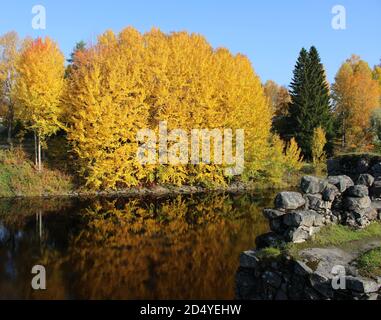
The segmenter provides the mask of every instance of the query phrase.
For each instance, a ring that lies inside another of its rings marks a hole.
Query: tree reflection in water
[[[170,197],[159,199],[133,198],[127,199],[64,200],[5,203],[0,203],[0,298],[89,299],[234,299],[234,279],[240,252],[254,246],[255,237],[267,231],[268,225],[261,213],[262,208],[268,206],[273,197],[271,193],[237,195],[215,194]],[[35,293],[30,286],[31,276],[30,271],[34,264],[46,265],[47,272],[47,291]]]

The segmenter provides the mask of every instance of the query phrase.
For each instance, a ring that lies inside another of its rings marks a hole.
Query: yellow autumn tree
[[[74,153],[79,160],[81,174],[90,188],[114,188],[137,185],[141,183],[152,182],[176,184],[192,184],[219,185],[226,183],[224,171],[228,163],[214,163],[215,154],[211,154],[211,161],[204,163],[200,157],[197,163],[182,163],[174,165],[165,161],[158,161],[163,155],[156,152],[156,163],[142,165],[136,158],[136,153],[141,142],[135,137],[141,128],[148,128],[157,135],[164,124],[169,135],[175,129],[181,129],[189,139],[194,129],[208,129],[210,134],[215,129],[232,129],[234,135],[236,129],[245,129],[245,176],[254,177],[265,170],[270,150],[269,140],[272,114],[259,79],[247,58],[242,55],[233,55],[226,49],[213,49],[202,35],[180,32],[165,34],[156,28],[143,35],[132,28],[127,28],[118,35],[108,32],[101,36],[96,44],[76,56],[76,67],[67,81],[65,105],[70,115],[68,122],[68,137],[72,145]],[[167,146],[171,157],[176,143],[170,140]],[[219,142],[212,135],[210,141],[212,150]],[[159,141],[153,147],[159,147]]]
[[[285,165],[292,171],[297,171],[301,169],[303,165],[303,160],[302,151],[299,147],[295,139],[296,138],[292,138],[288,144],[285,153]]]
[[[380,89],[377,80],[373,79],[372,71],[367,63],[356,56],[351,56],[341,67],[336,76],[333,88],[333,96],[335,103],[335,112],[337,117],[340,121],[341,125],[340,129],[342,137],[342,148],[353,150],[366,150],[371,147],[372,139],[372,135],[369,129],[371,116],[373,112],[379,105]]]
[[[326,138],[326,134],[324,130],[320,127],[319,127],[314,130],[312,145],[312,149],[311,147],[312,153],[313,163],[315,167],[316,167],[322,164],[326,161],[326,157],[325,148],[327,142]]]
[[[15,91],[17,76],[17,65],[22,49],[31,41],[28,39],[21,40],[16,32],[8,32],[0,37],[0,116],[4,117],[6,120],[8,128],[8,143],[12,146],[12,133],[16,110],[15,95]]]
[[[23,122],[27,129],[31,130],[35,133],[36,149],[36,163],[40,171],[42,169],[41,152],[41,147],[44,143],[46,138],[57,132],[63,126],[60,120],[63,110],[60,101],[64,84],[64,57],[55,42],[48,38],[43,39],[39,38],[26,47],[22,52],[17,64],[17,73],[16,92],[15,96],[19,111],[19,117]]]
[[[149,113],[148,106],[145,100],[147,96],[143,78],[145,74],[144,47],[142,36],[135,30],[129,28],[116,35],[110,30],[99,37],[96,45],[76,55],[76,67],[71,73],[66,85],[64,101],[68,114],[67,132],[73,151],[77,158],[81,176],[85,179],[88,187],[96,189],[103,188],[116,188],[120,186],[135,186],[147,176],[148,172],[136,159],[137,146],[136,135],[138,130],[148,126]]]

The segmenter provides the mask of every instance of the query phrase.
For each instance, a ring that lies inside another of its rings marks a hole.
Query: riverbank
[[[214,192],[227,192],[231,193],[248,192],[254,192],[260,190],[273,190],[283,188],[292,188],[296,186],[301,176],[312,170],[311,165],[306,164],[302,170],[287,174],[280,182],[275,184],[265,179],[245,182],[238,179],[225,185],[211,186],[207,187],[203,186],[194,186],[158,185],[154,184],[117,190],[90,190],[76,182],[78,179],[74,173],[69,174],[57,169],[53,169],[47,166],[40,172],[37,171],[32,161],[28,158],[24,152],[19,149],[15,149],[11,151],[0,151],[0,198],[57,197],[81,197],[85,198],[92,197],[147,196],[157,196]]]

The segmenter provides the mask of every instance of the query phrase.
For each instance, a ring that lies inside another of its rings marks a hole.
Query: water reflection
[[[263,207],[270,206],[274,193],[237,195],[213,194],[204,195],[180,196],[157,199],[138,198],[122,199],[69,200],[62,199],[48,200],[35,199],[27,200],[0,201],[0,298],[46,299],[234,299],[234,276],[238,266],[239,253],[253,246],[256,236],[268,231],[268,224],[260,213]],[[31,270],[35,264],[45,265],[47,272],[47,290],[43,292],[33,291],[30,284],[32,279]]]

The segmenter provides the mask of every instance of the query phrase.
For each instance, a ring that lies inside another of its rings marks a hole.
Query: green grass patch
[[[282,254],[282,251],[278,248],[273,247],[269,247],[267,248],[261,249],[257,254],[259,258],[268,259],[274,259],[278,257]]]
[[[362,276],[371,278],[374,277],[381,277],[381,248],[377,248],[372,250],[371,250],[361,256],[360,257],[357,261],[358,270]]]
[[[349,227],[340,225],[330,225],[325,227],[321,229],[322,230],[309,240],[303,243],[299,244],[288,244],[286,250],[293,256],[297,256],[299,251],[304,249],[318,247],[327,247],[331,246],[340,247],[344,247],[354,242],[354,241],[358,241],[375,238],[381,238],[381,223],[377,222],[374,222],[366,228],[361,230],[355,230]]]
[[[41,173],[36,170],[33,163],[30,161],[20,149],[16,149],[12,150],[0,151],[0,197],[40,196],[53,195],[59,195],[67,193],[74,188],[73,187],[70,177],[56,170],[52,170],[45,168]]]

